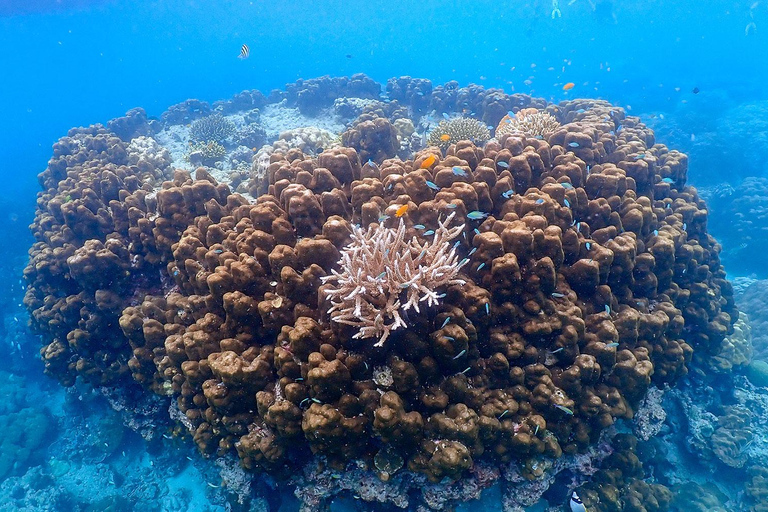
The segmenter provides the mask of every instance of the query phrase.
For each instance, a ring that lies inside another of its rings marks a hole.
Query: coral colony
[[[714,239],[707,232],[707,208],[695,189],[686,185],[687,156],[655,142],[654,135],[639,119],[602,100],[571,100],[553,104],[530,96],[402,77],[381,86],[363,75],[300,81],[268,96],[249,90],[214,106],[193,99],[170,108],[157,122],[137,109],[107,125],[73,129],[55,145],[49,166],[41,175],[25,303],[44,342],[41,352],[46,372],[70,387],[78,378],[96,387],[127,388],[136,384],[165,402],[203,455],[237,459],[256,481],[267,476],[298,495],[304,510],[323,510],[335,496],[351,490],[357,498],[421,510],[447,510],[503,480],[503,510],[514,511],[536,502],[552,485],[560,485],[564,505],[574,489],[589,511],[622,510],[620,503],[656,503],[650,510],[667,510],[670,491],[644,479],[633,436],[616,432],[617,420],[654,422],[652,386],[673,386],[692,368],[708,368],[725,346],[738,316]],[[216,144],[215,162],[196,168],[188,160],[189,143]],[[242,147],[231,136],[245,130],[275,142],[261,147]],[[436,122],[444,113],[462,113],[471,120]],[[436,126],[435,144],[427,148],[424,126]],[[659,431],[648,425],[643,437]]]
[[[387,228],[382,224],[370,226],[366,232],[354,225],[350,244],[341,251],[340,272],[332,269],[332,275],[321,278],[323,282],[335,282],[337,287],[324,290],[332,305],[329,311],[332,321],[361,328],[354,338],[379,338],[375,346],[382,346],[392,330],[408,326],[399,313],[413,308],[416,314],[420,313],[419,303],[425,301],[427,306],[436,306],[442,296],[435,291],[451,285],[465,285],[464,281],[456,278],[460,269],[468,260],[458,261],[456,250],[450,242],[464,230],[464,224],[446,228],[456,214],[452,212],[444,222],[439,221],[431,241],[420,242],[415,236],[408,240],[405,223],[401,218],[397,229]],[[401,304],[401,295],[405,295],[405,303]]]

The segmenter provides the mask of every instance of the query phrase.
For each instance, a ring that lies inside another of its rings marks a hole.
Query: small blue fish
[[[431,181],[428,181],[427,179],[426,183],[429,188],[434,190],[437,191],[441,190],[441,188]]]
[[[426,228],[425,227],[423,224],[416,224],[418,225],[414,225],[414,228],[418,230],[422,230]]]
[[[451,317],[447,317],[444,321],[441,327],[441,329],[445,328],[447,326],[451,319]]]
[[[657,236],[659,235],[659,231],[658,230],[654,230],[653,233],[656,237]]]
[[[572,410],[564,406],[557,404],[554,406],[568,415],[571,416],[575,413]]]
[[[607,348],[615,348],[619,346],[619,343],[615,342],[611,342],[606,345]]]
[[[646,153],[642,153],[636,156],[635,155],[635,160],[644,159],[646,155],[644,154]]]
[[[505,409],[497,419],[500,420],[509,412],[508,408],[506,411]]]
[[[581,223],[579,222],[577,223],[576,224],[577,232],[581,233],[580,232],[580,229]]]
[[[553,351],[547,351],[551,354],[556,354],[564,350],[564,347],[561,347]]]
[[[460,373],[465,374],[469,371],[470,371],[471,367],[468,367]]]
[[[442,115],[444,119],[449,120],[450,118],[449,114],[447,113],[443,113]]]
[[[542,204],[544,203],[544,199],[540,199],[542,198],[535,200],[535,204]]]
[[[467,175],[466,171],[465,170],[458,166],[452,166],[452,171],[454,175],[466,177]]]
[[[574,188],[572,184],[568,182],[562,182],[561,185],[563,187],[566,189],[572,189]]]
[[[564,205],[569,208],[571,207],[570,202],[566,199],[564,199]]]
[[[461,243],[462,242],[457,240],[454,244],[453,247],[453,249],[455,249],[459,247]]]
[[[498,163],[497,161],[497,166],[498,166],[504,169],[508,169],[509,167],[509,163],[505,161],[499,161]]]
[[[487,315],[490,315],[490,310],[489,303],[485,303],[485,310]]]
[[[378,219],[379,223],[383,222],[390,218],[390,216],[386,214],[382,214]]]
[[[563,298],[566,296],[563,294],[558,292],[555,292],[551,293],[551,296],[555,298]]]
[[[511,118],[511,117],[515,117],[515,113],[511,110],[507,112],[507,116]]]
[[[474,228],[473,232],[477,235],[480,235],[481,233],[479,229],[478,228]]]
[[[378,167],[376,163],[371,159],[369,159],[367,163],[371,168],[377,169]]]
[[[467,218],[471,219],[472,220],[481,220],[487,218],[490,214],[478,211],[473,211],[467,214]]]
[[[445,339],[452,342],[456,339],[450,336],[444,336]]]
[[[605,312],[609,314],[611,313],[611,309],[609,305],[607,303],[605,306]]]
[[[456,209],[458,205],[454,203],[448,203],[446,207],[450,209]]]
[[[452,358],[453,360],[457,360],[458,359],[466,353],[466,349],[462,350],[462,351]]]
[[[578,142],[570,142],[568,145],[569,147],[574,148],[578,148],[580,146]]]
[[[590,242],[586,242],[585,246],[587,250],[591,250],[591,244]]]
[[[471,256],[477,251],[477,247],[473,248],[469,253],[469,256]]]
[[[672,178],[666,177],[661,180],[662,182],[671,184],[675,182],[674,181]]]
[[[682,227],[683,231],[687,231],[687,224],[685,223],[683,223]]]
[[[428,230],[424,232],[424,236],[430,236],[434,234],[435,233],[434,230]]]
[[[485,263],[485,262],[482,263],[478,266],[477,271],[480,271],[483,267],[484,269]]]
[[[470,261],[469,258],[465,258],[460,261],[459,266],[463,266]]]
[[[581,108],[576,111],[578,113],[584,113],[585,111],[585,109]]]

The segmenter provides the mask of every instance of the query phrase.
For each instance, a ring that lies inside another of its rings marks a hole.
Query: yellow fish
[[[575,83],[572,82],[568,82],[562,87],[563,91],[567,91],[575,87]]]
[[[420,168],[423,169],[429,168],[431,166],[435,163],[437,159],[434,154],[431,154],[421,163]]]
[[[451,136],[447,134],[444,134],[440,136],[440,140],[446,142],[450,140],[451,138]]]
[[[395,213],[395,216],[399,218],[403,216],[407,211],[409,207],[408,204],[404,204],[397,209]]]

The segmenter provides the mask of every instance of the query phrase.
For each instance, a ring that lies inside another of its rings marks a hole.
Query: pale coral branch
[[[355,226],[351,235],[352,240],[341,252],[341,258],[338,263],[340,270],[333,270],[331,275],[323,278],[323,282],[333,284],[324,292],[331,303],[329,313],[332,321],[360,328],[355,338],[380,338],[375,346],[381,346],[393,330],[408,327],[400,313],[412,309],[420,314],[419,302],[426,302],[429,307],[437,305],[440,297],[435,290],[445,286],[465,283],[456,277],[466,260],[459,261],[456,249],[449,243],[463,231],[464,225],[447,227],[456,213],[452,213],[445,221],[439,222],[431,241],[421,241],[416,237],[406,240],[407,229],[402,218],[397,228],[388,228],[381,225],[370,226],[367,231]]]

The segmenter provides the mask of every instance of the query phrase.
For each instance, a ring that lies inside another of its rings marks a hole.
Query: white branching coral
[[[396,230],[379,225],[369,227],[367,231],[357,227],[353,227],[352,240],[341,252],[340,271],[333,270],[331,275],[323,278],[323,282],[332,284],[325,292],[331,303],[329,313],[332,321],[360,328],[355,338],[380,338],[374,346],[381,346],[393,330],[407,326],[400,313],[413,308],[418,314],[421,301],[430,306],[438,304],[442,295],[436,291],[441,287],[457,284],[464,285],[464,281],[456,277],[466,260],[459,261],[456,249],[450,242],[462,232],[464,225],[447,227],[455,214],[451,213],[444,222],[439,222],[431,241],[422,242],[415,237],[406,241],[406,228],[402,218]]]
[[[522,110],[511,116],[508,114],[503,117],[496,129],[495,135],[498,140],[505,134],[520,133],[530,137],[545,137],[549,135],[559,128],[560,124],[555,117],[548,113],[534,108],[527,108]]]

